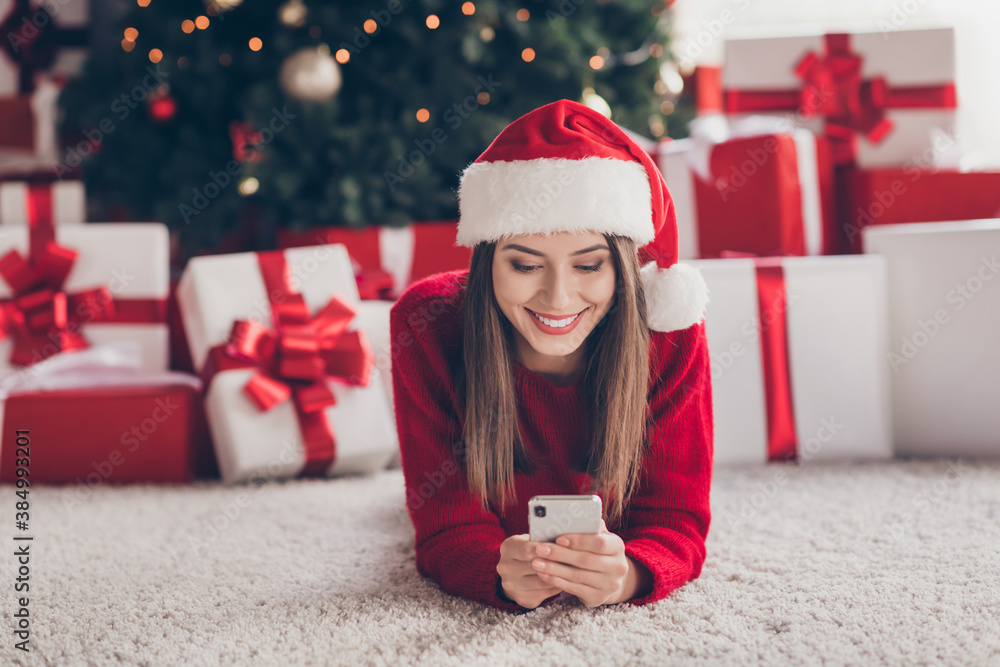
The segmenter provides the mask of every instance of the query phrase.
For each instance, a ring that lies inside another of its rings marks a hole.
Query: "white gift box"
[[[358,328],[363,330],[367,334],[370,345],[375,357],[375,369],[379,376],[383,388],[394,415],[394,395],[392,385],[392,374],[391,370],[392,358],[390,327],[390,312],[395,302],[379,300],[362,300],[359,305],[356,320]],[[398,468],[401,464],[398,446],[387,468]]]
[[[939,88],[953,85],[955,78],[955,41],[953,27],[886,32],[867,30],[851,31],[849,39],[851,53],[861,56],[861,80],[868,81],[881,76],[891,91],[916,88]],[[722,86],[728,97],[734,90],[741,97],[754,93],[798,90],[807,85],[796,73],[796,67],[807,53],[822,55],[826,52],[826,36],[819,30],[805,34],[781,35],[754,29],[733,32],[738,37],[726,39]],[[856,143],[856,165],[865,168],[902,166],[916,160],[941,167],[956,166],[962,153],[956,138],[955,109],[932,105],[895,109],[891,103],[884,114],[895,126],[881,141],[873,142],[860,134]],[[800,104],[791,109],[770,112],[819,134],[824,134],[824,116],[804,116]],[[734,120],[760,111],[739,111],[727,97],[726,108]],[[821,96],[832,95],[833,91],[819,91]]]
[[[293,477],[301,472],[306,461],[306,451],[294,405],[289,399],[266,411],[259,410],[242,391],[245,384],[257,371],[251,368],[220,371],[211,380],[206,393],[206,412],[223,481],[236,482],[257,478]],[[201,372],[211,349],[228,341],[234,320],[254,320],[271,326],[271,306],[255,253],[194,257],[188,262],[177,289],[178,302],[195,370]],[[395,424],[380,370],[374,370],[367,386],[346,386],[331,379],[326,382],[336,397],[337,404],[323,410],[336,442],[336,455],[326,475],[370,472],[384,468],[398,450]],[[360,301],[349,256],[343,245],[321,245],[284,250],[292,291],[301,294],[312,315],[336,295],[357,309]],[[356,316],[351,328],[363,326]]]
[[[101,223],[56,227],[55,243],[76,250],[78,255],[62,287],[64,292],[70,294],[106,285],[114,299],[137,299],[163,302],[164,319],[158,322],[144,323],[83,322],[78,329],[92,346],[129,341],[139,342],[142,350],[142,370],[150,372],[166,371],[168,364],[168,327],[165,320],[166,304],[169,288],[169,238],[166,226],[160,223]],[[29,227],[25,225],[9,225],[0,230],[0,257],[12,250],[17,250],[27,259],[29,251]],[[0,341],[0,378],[14,374],[20,367],[9,364],[13,343],[10,335]],[[12,290],[5,280],[0,279],[0,299],[12,299]]]
[[[706,311],[706,331],[711,359],[716,463],[722,465],[769,461],[769,421],[762,340],[786,323],[787,341],[786,354],[798,461],[892,458],[889,376],[884,360],[888,345],[885,265],[881,258],[871,256],[781,257],[786,294],[783,300],[766,299],[763,308],[758,290],[756,264],[752,258],[684,261],[701,270],[712,296]]]
[[[21,18],[17,31],[5,36],[15,46],[19,46],[18,39],[29,41],[35,38],[33,33],[43,30],[60,31],[86,31],[90,22],[90,4],[88,0],[32,0],[27,15]],[[55,59],[47,73],[63,76],[73,76],[80,73],[86,60],[88,50],[85,45],[62,46],[57,36]],[[0,59],[0,95],[13,95],[19,93],[19,78],[20,66],[4,54]],[[0,0],[0,18],[6,18],[17,4],[14,0]]]
[[[893,387],[893,415],[897,454],[908,456],[947,456],[1000,457],[1000,348],[997,344],[1000,316],[1000,219],[872,226],[863,230],[864,252],[885,256],[889,279],[890,350],[882,359],[890,373]]]
[[[86,211],[85,190],[82,181],[68,180],[44,184],[44,188],[48,190],[52,215],[52,222],[57,225],[83,223],[86,219]],[[29,220],[29,200],[31,183],[22,181],[0,182],[0,224],[27,224]]]

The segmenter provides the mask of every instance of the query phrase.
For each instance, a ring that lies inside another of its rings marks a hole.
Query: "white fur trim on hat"
[[[611,158],[590,157],[579,159],[547,158],[513,161],[479,162],[471,164],[463,174],[459,190],[460,218],[457,234],[457,245],[472,247],[482,241],[495,241],[507,235],[562,232],[592,232],[622,235],[634,239],[639,247],[652,240],[655,232],[652,220],[651,195],[649,176],[641,163]]]
[[[649,328],[656,331],[667,332],[685,329],[699,322],[703,319],[706,306],[709,300],[708,286],[699,270],[689,265],[677,263],[666,269],[658,268],[656,262],[650,262],[641,268],[640,273],[644,288],[647,308],[647,319]]]

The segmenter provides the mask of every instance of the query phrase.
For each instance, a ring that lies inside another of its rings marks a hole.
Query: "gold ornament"
[[[279,8],[278,15],[280,22],[284,25],[291,27],[300,27],[305,23],[307,14],[307,9],[302,0],[290,0]]]
[[[290,55],[282,64],[279,75],[279,82],[283,91],[290,96],[300,100],[323,101],[330,99],[340,90],[342,79],[339,65],[330,54],[329,48],[324,44],[319,47],[306,47]]]

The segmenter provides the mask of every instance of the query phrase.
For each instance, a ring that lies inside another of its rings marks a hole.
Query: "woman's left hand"
[[[608,531],[603,518],[599,534],[570,534],[561,536],[555,544],[545,543],[538,546],[538,556],[532,560],[532,565],[541,580],[579,598],[586,606],[593,607],[627,601],[651,583],[649,572],[645,567],[625,555],[623,540],[617,535]]]

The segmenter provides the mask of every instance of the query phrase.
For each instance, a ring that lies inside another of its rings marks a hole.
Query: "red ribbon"
[[[115,299],[105,285],[71,294],[65,293],[63,286],[77,258],[77,251],[55,243],[51,191],[47,184],[30,183],[27,206],[29,237],[29,253],[26,259],[18,250],[12,250],[0,257],[0,275],[13,291],[13,298],[0,299],[0,341],[9,336],[13,337],[13,346],[9,362],[14,365],[29,366],[60,352],[86,348],[90,345],[80,331],[81,325],[91,322],[126,323],[147,323],[164,322],[166,317],[166,299]]]
[[[768,434],[768,461],[787,461],[796,459],[798,445],[794,419],[794,410],[788,351],[787,320],[787,296],[781,258],[755,258],[759,316],[761,323],[761,348],[765,387]]]
[[[356,313],[352,306],[335,296],[312,317],[301,294],[292,292],[288,279],[286,259],[281,251],[257,252],[258,263],[271,306],[273,329],[251,319],[234,321],[227,343],[211,348],[202,375],[206,392],[215,374],[231,369],[254,368],[258,370],[244,386],[244,392],[259,410],[267,411],[290,399],[293,403],[305,446],[307,458],[299,477],[324,477],[337,456],[334,433],[324,411],[337,401],[326,381],[335,380],[354,386],[368,386],[374,358],[363,332],[346,330]]]
[[[20,94],[28,94],[35,90],[35,74],[51,67],[54,62],[60,47],[85,47],[88,41],[86,28],[60,28],[56,26],[51,12],[41,3],[37,7],[29,0],[14,0],[10,10],[0,23],[0,31],[5,37],[0,44],[0,50],[14,63],[19,66],[18,86]]]
[[[725,90],[725,106],[727,113],[800,110],[804,116],[821,116],[825,118],[824,134],[832,140],[836,164],[851,164],[855,160],[857,135],[863,135],[872,143],[879,143],[893,130],[893,124],[886,114],[887,109],[910,108],[934,108],[953,109],[958,106],[954,83],[929,86],[890,87],[883,76],[864,80],[861,76],[863,57],[851,50],[850,35],[841,33],[824,35],[825,49],[823,53],[809,52],[795,66],[795,73],[803,82],[803,88],[796,90]]]

